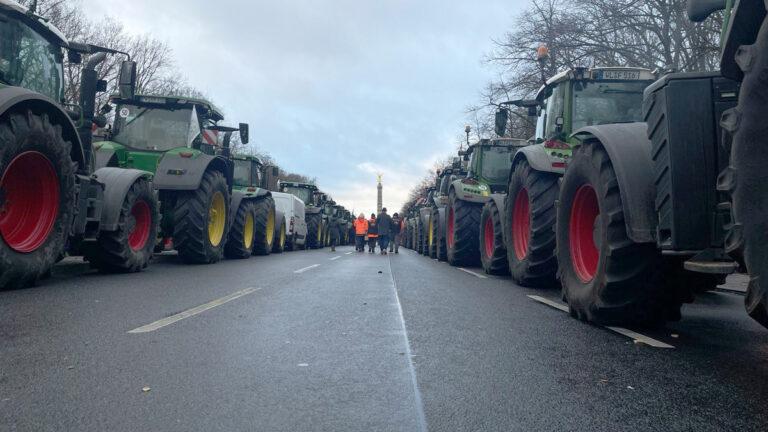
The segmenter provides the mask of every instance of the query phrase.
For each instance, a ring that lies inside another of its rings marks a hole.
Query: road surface
[[[576,321],[560,310],[559,290],[531,290],[517,287],[507,278],[486,276],[478,269],[457,269],[406,250],[390,256],[357,254],[348,246],[337,250],[304,251],[205,266],[184,266],[171,256],[159,256],[148,270],[140,274],[114,275],[60,271],[36,288],[0,292],[0,431],[504,431],[563,430],[768,431],[768,332],[750,320],[743,311],[743,294],[721,291],[709,293],[683,308],[683,320],[658,330],[608,329]]]

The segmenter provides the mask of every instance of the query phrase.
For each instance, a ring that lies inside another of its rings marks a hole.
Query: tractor
[[[229,258],[248,258],[251,254],[258,255],[267,255],[272,252],[281,253],[285,250],[287,234],[282,211],[277,211],[272,192],[262,187],[264,166],[256,156],[236,155],[232,158],[234,163],[233,180],[231,227],[229,236],[225,249],[225,255]]]
[[[233,183],[233,164],[228,154],[229,148],[220,149],[218,133],[238,130],[243,143],[248,143],[248,124],[242,124],[236,129],[219,126],[218,122],[224,119],[221,112],[208,101],[188,97],[145,95],[124,96],[117,95],[110,98],[111,103],[116,105],[114,125],[109,139],[96,144],[96,167],[120,167],[141,169],[155,173],[154,186],[159,191],[162,219],[161,228],[162,248],[177,250],[179,257],[187,263],[204,264],[217,262],[223,257],[231,223],[231,198]]]
[[[642,122],[593,125],[576,130],[573,136],[579,143],[562,180],[558,199],[556,237],[560,282],[572,316],[601,324],[630,323],[656,325],[680,318],[680,304],[693,300],[696,293],[713,288],[744,263],[751,277],[745,302],[749,315],[764,326],[768,326],[766,287],[760,278],[766,268],[768,235],[765,210],[768,197],[765,168],[761,164],[764,148],[768,87],[765,74],[768,58],[768,32],[764,27],[766,12],[764,1],[689,1],[689,18],[701,21],[716,10],[725,9],[720,72],[668,73],[644,90]]]
[[[429,202],[432,202],[436,188],[432,186],[427,188],[425,198],[420,203],[418,208],[417,225],[417,237],[418,241],[417,248],[417,252],[428,257],[432,241],[430,223],[432,212]]]
[[[92,126],[105,126],[106,118],[95,114],[96,93],[106,91],[106,82],[97,78],[96,67],[110,54],[127,54],[97,46],[67,41],[60,31],[36,13],[34,3],[30,10],[13,1],[0,1],[0,10],[3,45],[0,80],[0,214],[0,288],[31,286],[50,273],[54,264],[68,253],[83,254],[93,267],[106,272],[133,272],[146,268],[151,257],[159,218],[157,197],[152,190],[152,173],[143,170],[111,168],[93,169]],[[65,104],[63,94],[64,76],[63,67],[64,49],[71,63],[81,63],[85,54],[88,60],[82,68],[79,105]],[[135,91],[136,63],[129,58],[121,64],[119,83],[120,92],[128,96]]]
[[[458,153],[468,164],[466,175],[455,179],[448,186],[448,197],[446,205],[446,214],[445,232],[447,261],[454,266],[467,266],[480,264],[480,236],[481,216],[483,207],[493,194],[501,193],[505,190],[510,164],[510,158],[519,147],[520,140],[507,138],[483,139]]]
[[[451,183],[458,177],[463,177],[466,173],[462,168],[460,158],[455,158],[452,164],[445,167],[437,172],[435,183],[435,191],[429,204],[431,211],[429,232],[431,233],[428,241],[429,247],[429,256],[440,261],[445,261],[447,258],[446,246],[445,225],[446,215],[445,211],[448,200],[448,189]]]
[[[323,235],[325,226],[324,227],[323,207],[325,198],[325,194],[321,193],[315,185],[307,183],[291,182],[279,182],[280,192],[293,194],[304,202],[305,206],[305,214],[307,229],[305,247],[312,249],[322,248],[324,245]]]
[[[651,71],[639,68],[596,67],[591,69],[575,68],[563,71],[546,81],[533,100],[518,100],[505,103],[527,108],[530,117],[536,118],[536,133],[532,144],[517,151],[513,157],[506,188],[507,193],[504,205],[504,242],[506,246],[509,271],[516,284],[528,287],[544,287],[556,284],[557,265],[555,246],[556,201],[559,193],[559,181],[571,161],[573,149],[579,141],[570,134],[581,127],[608,123],[642,121],[642,95],[645,88],[652,83],[655,77]],[[506,108],[497,112],[497,134],[503,134],[508,114]]]

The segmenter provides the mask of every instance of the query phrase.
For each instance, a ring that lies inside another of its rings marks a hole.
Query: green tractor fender
[[[610,124],[585,127],[576,131],[572,136],[584,143],[597,143],[605,149],[612,164],[616,175],[623,209],[627,233],[630,239],[637,243],[655,242],[655,233],[657,225],[655,205],[654,168],[651,155],[652,145],[647,136],[647,123],[636,123]]]
[[[531,168],[537,171],[553,173],[560,175],[564,174],[565,168],[561,166],[554,166],[552,165],[560,160],[553,160],[546,152],[543,144],[536,144],[520,148],[514,155],[511,166],[512,168],[509,175],[511,176],[514,171],[514,167],[520,162],[525,161],[531,166]]]
[[[9,86],[0,88],[0,115],[4,115],[8,112],[14,110],[30,109],[34,112],[42,113],[46,113],[53,123],[61,126],[64,139],[72,144],[70,152],[71,159],[78,164],[78,171],[83,172],[88,172],[89,168],[85,166],[85,156],[81,141],[77,132],[77,128],[69,116],[57,103],[45,96],[25,88]]]
[[[113,231],[117,230],[121,211],[124,200],[131,187],[140,179],[152,180],[152,173],[134,169],[125,169],[121,168],[105,167],[95,171],[93,175],[98,181],[104,184],[104,190],[99,229],[101,231]]]
[[[198,189],[205,173],[210,170],[220,171],[225,176],[227,183],[231,186],[233,182],[233,170],[232,165],[229,160],[222,156],[215,156],[201,153],[193,154],[193,157],[184,157],[177,153],[166,153],[159,162],[156,174],[154,180],[154,185],[156,189],[165,190],[194,190]]]

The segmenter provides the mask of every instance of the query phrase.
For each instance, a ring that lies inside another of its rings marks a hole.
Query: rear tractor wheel
[[[487,274],[501,275],[509,273],[507,258],[507,252],[503,238],[503,231],[500,211],[493,200],[489,200],[483,207],[480,220],[480,237],[479,241],[481,248],[480,254],[482,267]]]
[[[479,234],[480,216],[482,209],[482,205],[461,200],[456,197],[455,192],[451,190],[447,210],[447,226],[446,233],[448,262],[454,266],[471,266],[479,264],[480,259],[479,252]]]
[[[272,250],[273,244],[276,237],[276,212],[273,198],[270,196],[259,199],[255,203],[255,215],[254,244],[253,253],[256,255],[268,255]]]
[[[199,188],[194,191],[184,192],[179,195],[174,212],[174,237],[175,246],[182,260],[188,263],[205,264],[218,262],[222,258],[229,228],[229,212],[230,198],[228,186],[222,173],[218,171],[208,171],[204,175]]]
[[[251,200],[242,200],[232,223],[225,249],[225,257],[232,259],[245,259],[250,257],[253,252],[254,247],[255,225],[255,203]]]
[[[0,219],[0,288],[13,288],[31,285],[48,273],[59,257],[63,256],[75,209],[75,165],[70,156],[71,143],[63,139],[61,127],[52,123],[47,115],[27,110],[3,115],[0,119]]]

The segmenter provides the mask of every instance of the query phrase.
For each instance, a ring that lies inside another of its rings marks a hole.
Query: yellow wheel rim
[[[274,211],[270,210],[268,215],[267,222],[266,231],[267,241],[267,245],[271,248],[274,239],[275,223],[275,215]]]
[[[209,240],[212,246],[217,247],[221,242],[224,234],[226,223],[226,206],[224,197],[222,193],[217,191],[212,197],[209,209],[209,219],[208,230]]]
[[[285,230],[281,230],[280,237],[280,241],[279,245],[282,250],[285,246],[286,240],[286,235]]]
[[[243,243],[246,249],[251,249],[253,243],[254,235],[254,217],[252,211],[247,213],[243,233]]]
[[[433,242],[433,222],[431,218],[430,219],[429,225],[428,240],[428,245],[431,246],[432,246]]]

